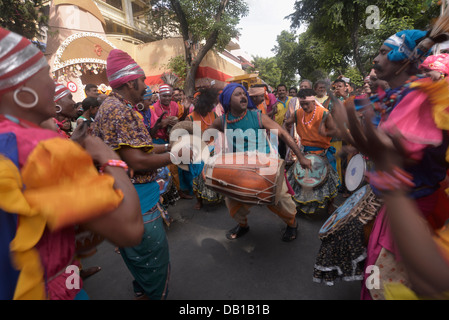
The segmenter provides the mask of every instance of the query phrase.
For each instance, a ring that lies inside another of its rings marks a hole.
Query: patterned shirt
[[[117,93],[112,92],[106,99],[98,110],[95,121],[92,125],[92,134],[100,138],[115,151],[117,151],[124,146],[128,146],[134,148],[138,148],[147,153],[151,153],[154,147],[151,137],[143,121],[138,112],[134,110],[132,105]],[[132,182],[136,184],[147,183],[153,181],[156,175],[156,171],[149,171],[145,172],[135,172]]]

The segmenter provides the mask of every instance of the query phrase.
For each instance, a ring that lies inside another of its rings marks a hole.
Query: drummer
[[[315,93],[312,89],[301,89],[298,94],[301,108],[298,109],[295,114],[286,121],[286,128],[296,124],[296,130],[302,144],[305,153],[321,155],[325,161],[330,164],[327,177],[323,184],[314,188],[304,189],[296,179],[294,173],[296,165],[292,166],[287,173],[287,178],[295,193],[293,197],[298,209],[303,213],[308,214],[312,214],[317,213],[318,209],[328,207],[329,212],[333,212],[333,200],[338,193],[338,188],[340,184],[337,169],[336,170],[335,150],[330,143],[333,135],[337,135],[337,130],[330,113],[323,106],[316,104]]]
[[[295,152],[301,165],[306,168],[311,168],[311,161],[305,158],[287,131],[267,116],[262,114],[254,105],[246,89],[241,84],[231,83],[225,87],[219,98],[225,112],[225,114],[214,121],[209,130],[215,129],[228,134],[240,130],[246,131],[251,129],[256,131],[255,138],[249,135],[243,146],[231,139],[232,150],[228,150],[225,152],[232,152],[241,151],[245,152],[252,151],[250,146],[258,146],[258,130],[278,130],[280,138]],[[285,180],[282,186],[281,197],[277,205],[269,205],[268,208],[282,219],[287,225],[286,229],[283,235],[282,240],[287,242],[295,240],[297,236],[296,208],[291,196],[288,192],[288,188]],[[226,197],[225,202],[231,216],[238,222],[237,226],[227,232],[227,238],[233,240],[245,235],[249,230],[247,217],[250,212],[251,205],[245,204],[230,198]],[[263,153],[270,153],[269,146],[265,144],[268,147],[261,151]]]

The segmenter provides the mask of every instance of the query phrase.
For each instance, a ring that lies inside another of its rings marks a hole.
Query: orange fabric
[[[257,108],[259,110],[261,110],[262,114],[267,114],[266,108],[266,104],[264,103],[262,103],[258,105]]]
[[[203,117],[199,114],[196,112],[189,114],[188,118],[193,121],[196,122],[200,122],[201,124],[201,130],[203,133],[206,129],[210,128],[209,127],[217,117],[217,116],[214,111],[211,111],[207,116]],[[208,142],[206,143],[209,143],[213,141],[213,138],[210,138],[212,139]]]
[[[326,137],[319,134],[319,127],[323,119],[324,114],[326,110],[325,108],[318,105],[316,105],[316,112],[312,122],[307,125],[303,123],[306,122],[306,123],[312,119],[313,112],[306,114],[302,108],[299,108],[296,112],[296,128],[297,132],[301,139],[301,143],[303,146],[318,147],[326,149],[330,147],[331,137]]]
[[[42,142],[33,150],[22,170],[23,181],[26,186],[24,196],[31,207],[36,209],[47,221],[48,226],[53,230],[81,223],[117,208],[123,198],[123,192],[113,189],[114,179],[109,175],[100,175],[94,166],[92,159],[88,153],[78,145],[70,140],[52,139]]]

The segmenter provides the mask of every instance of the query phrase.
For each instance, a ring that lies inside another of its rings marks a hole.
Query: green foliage
[[[254,68],[250,68],[246,71],[249,73],[253,73],[258,72],[260,78],[264,80],[268,85],[274,88],[281,82],[281,74],[282,72],[278,66],[278,61],[275,57],[271,57],[267,58],[257,56],[253,57],[253,61]]]
[[[177,76],[179,77],[179,80],[178,87],[183,88],[184,86],[184,82],[186,78],[188,67],[186,62],[184,56],[180,55],[169,59],[169,63],[165,66],[169,69]]]
[[[19,0],[0,0],[0,26],[4,28],[19,34],[31,40],[41,35],[41,29],[43,26],[47,26],[48,16],[42,14],[42,8],[43,0],[29,0],[25,1]]]
[[[345,0],[298,0],[295,4],[293,13],[289,16],[292,28],[307,27],[307,31],[299,37],[299,45],[304,47],[299,49],[298,62],[298,71],[301,76],[310,76],[312,65],[325,70],[330,74],[334,74],[351,72],[352,68],[356,66],[360,75],[366,75],[370,70],[372,61],[384,40],[396,32],[406,29],[428,29],[432,20],[439,16],[438,0],[391,0],[387,1],[375,0],[357,0],[353,1]],[[380,15],[380,29],[367,28],[366,22],[371,14],[365,10],[372,5],[378,6]]]
[[[219,30],[217,42],[215,49],[219,51],[223,50],[228,44],[232,38],[238,36],[240,31],[235,27],[239,24],[240,19],[248,14],[249,10],[248,6],[245,1],[239,0],[229,1],[225,9],[224,13],[219,22],[217,22],[215,18],[219,9],[220,1],[212,0],[198,0],[194,1],[190,0],[179,0],[182,8],[185,13],[191,34],[194,42],[199,42],[208,38],[212,31]]]

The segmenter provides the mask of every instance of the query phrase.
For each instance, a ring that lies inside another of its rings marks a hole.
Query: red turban
[[[107,75],[110,86],[114,89],[118,88],[124,84],[130,81],[140,78],[141,76],[145,76],[143,69],[132,59],[130,55],[123,51],[118,49],[113,49],[110,53],[107,59]]]
[[[42,52],[33,44],[27,39],[15,33],[9,31],[0,27],[0,95],[8,91],[14,90],[22,85],[43,68],[49,66]]]
[[[54,102],[56,102],[63,98],[64,97],[70,94],[70,92],[67,87],[61,84],[56,83],[54,98]]]

